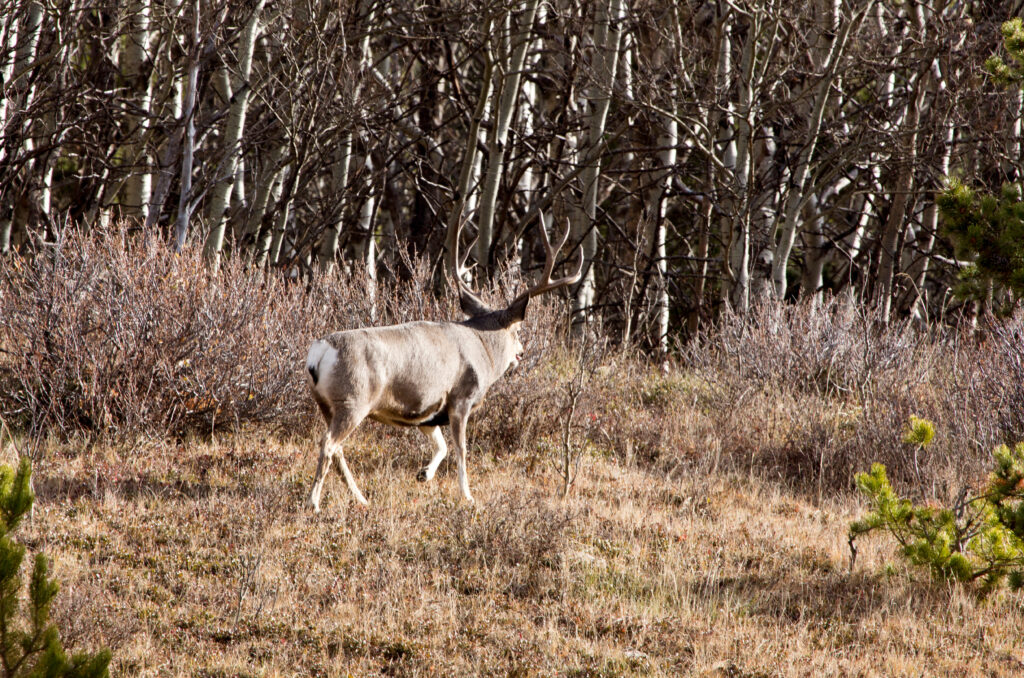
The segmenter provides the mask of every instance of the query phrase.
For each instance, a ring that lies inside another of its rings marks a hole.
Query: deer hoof
[[[427,469],[423,467],[418,473],[416,477],[418,482],[425,482],[428,480]]]

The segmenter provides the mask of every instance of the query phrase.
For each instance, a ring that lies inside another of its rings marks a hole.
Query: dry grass
[[[1020,436],[1024,317],[1013,318],[977,337],[951,332],[929,335],[900,324],[881,326],[868,314],[834,301],[822,306],[768,306],[723,322],[684,351],[667,374],[623,353],[601,350],[582,356],[564,344],[562,315],[551,302],[530,305],[523,367],[497,383],[471,424],[471,482],[478,508],[462,505],[447,461],[431,485],[413,481],[430,448],[419,433],[364,424],[345,450],[372,507],[357,508],[337,476],[328,481],[322,517],[304,509],[323,423],[314,419],[301,367],[308,341],[327,330],[421,318],[456,318],[453,299],[432,295],[433,282],[422,262],[410,281],[379,286],[373,298],[359,277],[325,276],[305,289],[233,263],[211,278],[197,257],[169,259],[151,244],[121,242],[114,233],[30,261],[0,260],[0,446],[11,461],[8,426],[34,462],[38,507],[20,536],[53,558],[55,577],[64,585],[54,613],[69,648],[111,647],[117,676],[397,675],[616,676],[1020,675],[1024,668],[1018,637],[1024,615],[1019,595],[1001,594],[980,602],[970,590],[931,583],[925,573],[905,569],[885,539],[861,540],[856,570],[848,571],[847,526],[863,510],[850,492],[853,473],[882,460],[901,494],[929,501],[948,501],[965,481],[984,476],[992,445]],[[571,383],[583,383],[569,437],[582,453],[582,473],[563,502],[559,469]],[[900,439],[910,413],[934,420],[938,434],[918,470]],[[511,277],[495,295],[511,297]]]
[[[892,548],[881,539],[862,543],[855,572],[848,572],[847,525],[860,508],[839,498],[815,503],[748,476],[677,474],[672,479],[595,455],[586,459],[573,496],[558,502],[558,476],[544,460],[528,474],[523,454],[497,456],[487,450],[475,450],[470,472],[480,507],[471,509],[458,501],[453,469],[444,466],[432,485],[412,480],[428,452],[418,435],[367,425],[348,453],[372,505],[367,511],[354,505],[337,475],[328,480],[324,515],[314,517],[302,506],[314,465],[312,440],[278,441],[253,431],[212,442],[157,443],[82,452],[73,445],[56,446],[36,464],[37,509],[23,533],[31,548],[49,553],[63,587],[55,613],[69,647],[110,646],[116,676],[399,675],[739,676],[898,675],[1020,675],[1024,658],[1017,639],[1024,617],[1016,596],[978,602],[968,591],[938,586],[894,563]]]

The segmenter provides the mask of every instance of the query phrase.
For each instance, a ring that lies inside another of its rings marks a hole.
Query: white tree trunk
[[[445,245],[446,251],[446,264],[450,275],[455,275],[461,262],[455,261],[456,238],[463,223],[472,212],[473,200],[473,183],[479,176],[481,154],[476,150],[482,121],[486,117],[491,96],[493,61],[489,48],[485,52],[485,62],[480,92],[467,135],[464,154],[456,188],[455,203],[450,213],[447,225]],[[485,34],[490,34],[491,22],[488,18],[484,26]]]
[[[369,156],[367,156],[364,174],[366,178],[366,197],[361,206],[357,220],[357,231],[361,237],[354,245],[351,259],[362,262],[367,278],[367,296],[370,302],[370,312],[371,320],[376,321],[377,314],[376,297],[376,280],[377,276],[376,259],[377,255],[374,218],[376,212],[377,202],[372,185],[372,164]]]
[[[3,19],[0,29],[0,53],[6,55],[17,54],[18,40],[18,26],[16,20],[16,13],[10,11]],[[15,72],[16,59],[6,59],[0,66],[0,81],[5,89],[9,88]],[[0,130],[6,130],[9,101],[6,90],[4,96],[0,96]],[[0,143],[0,163],[5,158],[5,147]]]
[[[268,266],[273,266],[277,264],[279,260],[290,212],[290,200],[282,202],[280,196],[280,192],[277,193],[275,201],[279,206],[272,231],[272,236],[265,261]],[[289,168],[286,168],[285,172],[279,185],[282,187],[286,179]],[[264,261],[258,262],[262,265]]]
[[[729,247],[724,256],[728,257],[732,278],[729,299],[734,310],[742,314],[748,310],[750,301],[751,255],[751,230],[748,189],[751,170],[750,144],[753,125],[754,107],[753,95],[757,40],[760,32],[760,15],[756,13],[748,17],[749,25],[743,47],[738,84],[738,98],[735,112],[726,115],[732,130],[730,143],[722,164],[732,169],[732,194],[726,202],[728,207]]]
[[[42,219],[45,224],[52,221],[52,185],[53,173],[60,153],[57,148],[44,149],[40,159],[33,159],[27,167],[31,190],[31,201],[35,211],[34,217]],[[36,124],[35,130],[27,126],[28,135],[25,142],[26,150],[33,148],[34,144],[32,138],[37,136],[41,139],[52,140],[56,138],[58,121],[58,113],[56,107],[49,107],[38,120],[30,121],[29,125]],[[70,40],[63,40],[58,32],[56,51],[51,48],[52,58],[59,63],[63,61],[65,52],[69,51],[72,47]],[[59,89],[65,81],[65,72],[57,75],[56,83]],[[35,84],[29,89],[28,106],[35,95]],[[34,174],[38,174],[38,181],[32,183],[31,178]]]
[[[244,230],[245,234],[253,239],[253,252],[258,252],[256,244],[259,240],[261,233],[261,229],[270,199],[275,189],[280,183],[280,178],[284,171],[284,167],[281,162],[288,148],[287,144],[282,142],[275,146],[267,158],[257,186],[254,198]]]
[[[204,257],[216,267],[218,263],[226,228],[226,214],[237,166],[240,142],[244,128],[251,88],[249,84],[254,46],[259,33],[260,16],[265,0],[257,0],[247,23],[239,38],[238,56],[240,85],[236,90],[226,124],[224,136],[224,146],[226,157],[222,171],[225,178],[220,180],[216,185],[211,198],[208,219],[210,229],[204,250]]]
[[[361,262],[365,267],[368,263],[368,257],[373,256],[376,250],[375,244],[374,219],[376,211],[377,201],[373,185],[373,164],[372,157],[368,155],[364,159],[364,165],[361,172],[366,196],[361,205],[356,220],[354,237],[350,237],[346,259]]]
[[[151,192],[145,224],[147,233],[151,232],[158,224],[174,175],[173,169],[178,159],[183,139],[184,124],[182,118],[186,77],[177,66],[170,55],[163,54],[157,61],[155,81],[168,83],[163,96],[152,102],[151,106],[158,117],[175,121],[175,129],[169,136],[159,154],[159,164],[155,172],[155,185]],[[166,7],[166,13],[176,16],[180,12],[181,0],[171,0]],[[169,31],[170,35],[162,36],[167,40],[177,38]],[[186,41],[183,35],[181,41]]]
[[[905,227],[905,218],[915,175],[920,116],[925,88],[919,78],[908,105],[910,110],[905,120],[906,140],[903,145],[901,159],[902,166],[899,171],[896,183],[892,190],[892,200],[888,216],[882,233],[877,274],[876,304],[883,322],[888,322],[891,314],[897,264],[899,237]]]
[[[522,101],[519,118],[522,135],[528,138],[536,132],[537,121],[536,116],[546,103],[543,99],[544,95],[555,96],[555,92],[544,92],[535,79],[522,83]],[[526,161],[517,189],[518,194],[523,196],[527,205],[533,206],[536,202],[542,187],[543,171],[532,162]],[[532,41],[524,67],[526,72],[537,73],[543,70],[542,56],[544,51],[543,37],[539,33]],[[524,266],[524,242],[522,234],[516,229],[508,233],[509,242],[513,257],[511,262],[512,266],[521,270]],[[543,26],[547,18],[547,5],[540,2],[535,20],[538,26]]]
[[[659,165],[659,169],[654,173],[652,189],[648,192],[647,203],[652,206],[647,236],[648,247],[647,258],[651,262],[655,278],[655,309],[656,345],[659,352],[663,355],[668,353],[670,299],[668,291],[666,237],[667,226],[666,215],[666,195],[671,179],[671,173],[676,161],[679,139],[677,118],[673,117],[666,117],[663,122],[663,130],[657,141]],[[674,86],[671,97],[675,98]]]
[[[128,141],[122,150],[123,159],[127,172],[124,189],[122,215],[143,221],[147,221],[151,193],[152,179],[146,140],[151,109],[153,79],[146,70],[146,61],[149,54],[151,9],[149,0],[133,0],[128,7],[128,23],[130,27],[125,44],[119,55],[121,73],[127,87],[135,100],[135,107],[126,114],[125,122]]]
[[[855,229],[837,245],[837,255],[843,257],[844,264],[835,277],[838,284],[847,286],[852,290],[854,286],[853,280],[856,261],[862,253],[866,242],[866,235],[868,227],[877,216],[875,198],[882,196],[884,192],[880,184],[881,173],[879,167],[875,166],[870,169],[870,175],[868,181],[873,190],[870,194],[866,192],[854,197],[850,211],[858,215]]]
[[[927,320],[927,297],[925,285],[938,228],[939,211],[934,199],[928,202],[922,218],[921,241],[918,247],[918,256],[906,272],[914,284],[910,292],[910,301],[909,305],[911,317],[919,321]],[[947,177],[950,172],[950,165],[956,130],[954,122],[948,116],[943,122],[943,149],[941,155],[939,171],[941,177]],[[936,95],[947,88],[937,59],[934,65],[936,88]],[[1020,123],[1019,117],[1015,124]]]
[[[540,0],[527,0],[517,6],[522,12],[515,36],[511,41],[508,56],[493,73],[498,84],[494,91],[499,98],[493,129],[489,137],[488,164],[480,199],[476,253],[477,261],[482,265],[486,265],[493,240],[494,219],[497,196],[504,165],[505,148],[519,92],[522,72],[538,7]],[[506,18],[506,34],[511,32],[511,9]]]
[[[338,197],[338,216],[327,228],[321,240],[318,257],[318,262],[321,269],[325,271],[331,271],[335,266],[340,236],[344,221],[344,213],[347,195],[346,194],[349,178],[353,144],[353,135],[350,130],[344,134],[332,170],[331,193]]]
[[[731,47],[727,20],[714,13],[716,48],[714,52],[714,76],[712,94],[708,103],[701,107],[701,113],[709,122],[701,128],[703,146],[708,149],[704,180],[707,197],[703,205],[704,226],[698,245],[698,256],[705,257],[700,264],[700,276],[697,281],[696,297],[701,308],[704,300],[709,263],[706,258],[710,250],[711,232],[717,222],[724,243],[728,243],[729,232],[724,217],[718,216],[716,209],[722,202],[719,177],[725,174],[724,160],[718,156],[720,146],[723,150],[723,156],[727,148],[728,132],[721,123],[723,115],[719,106],[711,104],[719,102],[728,90],[731,74]],[[727,304],[732,275],[727,256],[723,253],[719,262],[721,283],[720,290],[722,301]],[[700,319],[700,308],[690,315],[688,326],[692,334],[697,331]],[[678,60],[682,72],[681,45]],[[681,32],[677,40],[682,46],[683,38]]]
[[[581,177],[583,200],[582,207],[573,212],[572,229],[573,240],[582,244],[584,255],[584,273],[574,295],[572,325],[575,333],[581,333],[589,317],[589,310],[594,303],[595,285],[595,273],[593,261],[597,248],[596,214],[600,163],[599,155],[592,154],[602,143],[612,96],[612,89],[615,82],[619,56],[624,5],[623,0],[602,0],[597,7],[594,26],[594,49],[593,72],[595,80],[587,93],[589,112],[585,123],[587,137],[585,154],[593,158],[584,168]]]
[[[345,209],[349,199],[347,192],[355,138],[354,133],[350,130],[343,135],[332,173],[332,190],[334,195],[338,196],[338,217],[328,228],[322,238],[318,254],[318,262],[322,270],[329,271],[335,266],[340,238],[344,223]],[[359,45],[359,67],[363,72],[372,69],[372,56],[370,52],[370,44],[371,30],[365,30]],[[366,15],[365,23],[367,27],[374,25],[375,8],[369,0],[360,0],[359,15]],[[308,21],[301,0],[296,0],[296,14],[302,15],[303,21]],[[359,101],[361,87],[358,82],[351,96],[354,101]]]
[[[6,25],[10,19],[9,40],[14,50],[14,57],[11,78],[4,81],[5,88],[11,95],[11,101],[5,103],[4,115],[14,117],[17,124],[14,130],[5,119],[4,133],[22,137],[23,152],[30,158],[23,170],[29,178],[34,174],[35,161],[31,159],[34,148],[33,135],[28,130],[34,121],[27,117],[20,119],[16,117],[22,112],[27,111],[32,104],[35,87],[28,85],[28,71],[35,59],[44,11],[43,5],[38,2],[30,2],[20,33],[11,16],[4,19]],[[26,232],[31,213],[21,205],[11,207],[11,215],[0,221],[0,252],[9,251],[14,234]],[[5,160],[4,146],[0,143],[0,163]],[[13,79],[13,86],[7,86]]]
[[[813,306],[817,307],[821,300],[821,288],[823,284],[824,267],[827,260],[824,250],[827,242],[824,231],[824,218],[819,209],[819,202],[816,196],[812,194],[807,201],[805,212],[810,213],[806,219],[802,234],[804,257],[804,266],[801,278],[801,294],[806,299],[810,299]],[[778,286],[775,293],[778,294]]]
[[[270,198],[275,210],[270,228],[257,230],[253,254],[253,260],[258,267],[275,264],[280,247],[287,221],[291,201],[282,204],[282,197],[284,185],[288,177],[289,168],[286,164],[278,171],[276,179],[271,185]]]
[[[16,113],[20,110],[26,110],[31,104],[32,90],[24,79],[36,56],[44,10],[42,3],[31,1],[19,36],[15,30],[11,37],[16,46],[13,70],[13,77],[16,82],[13,88],[12,112]]]
[[[193,0],[193,19],[191,52],[189,58],[188,75],[182,112],[184,145],[182,152],[179,199],[175,228],[174,250],[179,253],[184,247],[187,236],[194,204],[191,196],[192,174],[195,145],[195,107],[197,94],[200,53],[200,0]]]
[[[834,36],[824,59],[815,59],[814,67],[822,72],[820,79],[814,89],[812,110],[803,147],[799,156],[790,186],[785,208],[783,224],[773,258],[772,273],[775,295],[780,300],[784,298],[787,290],[786,270],[798,227],[798,219],[803,202],[808,198],[807,193],[810,164],[820,133],[826,107],[833,85],[839,78],[838,67],[851,34],[860,24],[870,7],[870,3],[856,15],[848,20],[840,33],[840,3],[836,0],[831,0],[831,11],[827,19],[829,23],[820,33]]]

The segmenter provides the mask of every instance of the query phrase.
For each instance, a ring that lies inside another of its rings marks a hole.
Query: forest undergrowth
[[[53,608],[67,646],[111,648],[115,675],[574,675],[821,675],[1018,674],[1024,667],[1016,630],[1022,625],[1020,598],[1007,592],[982,600],[969,588],[935,583],[898,561],[891,543],[865,541],[851,571],[846,529],[864,508],[853,492],[853,475],[881,461],[900,492],[918,501],[948,502],[967,483],[984,479],[991,449],[1024,431],[1024,319],[984,321],[978,332],[878,322],[871,312],[844,298],[812,305],[761,305],[743,318],[726,317],[664,362],[651,363],[633,349],[567,340],[560,303],[533,303],[527,315],[524,364],[500,381],[470,422],[470,477],[479,505],[462,504],[448,461],[429,485],[413,480],[429,452],[419,433],[364,423],[345,452],[371,503],[357,508],[337,475],[328,478],[323,515],[315,516],[304,507],[323,427],[306,392],[302,363],[309,341],[331,330],[409,320],[458,318],[452,294],[436,295],[433,271],[414,265],[409,280],[374,286],[362,275],[326,274],[312,284],[290,282],[229,259],[214,277],[194,253],[169,258],[159,244],[72,235],[45,257],[0,260],[0,437],[5,462],[24,454],[33,458],[37,506],[24,532],[30,549],[47,552],[62,590]],[[923,459],[912,456],[901,436],[911,414],[935,422],[936,436]],[[560,498],[567,458],[580,469],[565,499]],[[506,275],[493,297],[511,297],[517,281]]]

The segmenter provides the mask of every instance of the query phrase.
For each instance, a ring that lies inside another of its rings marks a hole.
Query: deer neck
[[[511,336],[508,329],[502,326],[491,318],[484,316],[465,321],[465,325],[470,328],[480,341],[489,366],[490,379],[492,383],[501,377],[505,372],[511,361],[510,353],[514,350]]]

